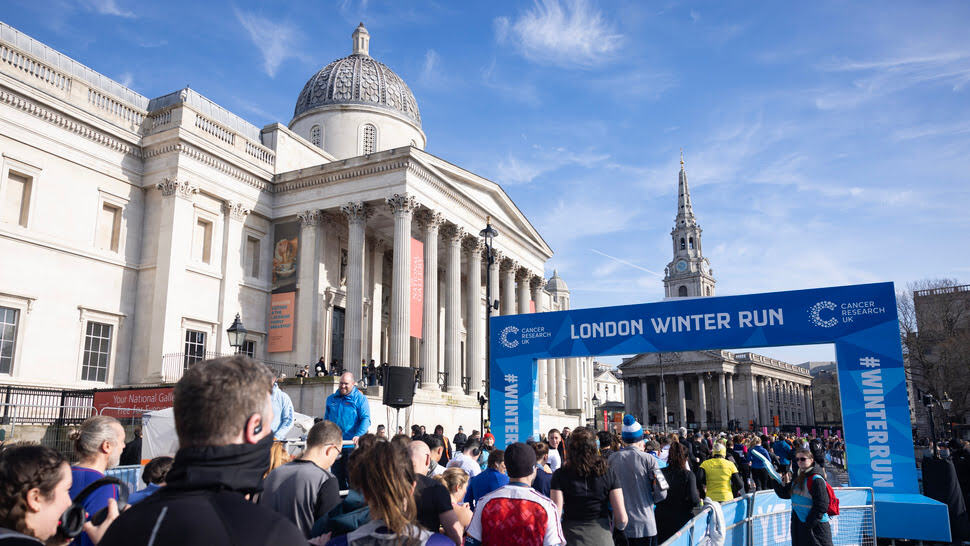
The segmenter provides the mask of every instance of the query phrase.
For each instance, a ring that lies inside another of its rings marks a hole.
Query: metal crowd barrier
[[[141,465],[128,465],[126,466],[120,466],[108,469],[105,476],[117,478],[128,485],[129,493],[147,487],[141,479],[143,468]]]
[[[790,521],[791,517],[791,502],[780,498],[772,491],[759,491],[721,504],[724,520],[724,546],[791,545]],[[839,487],[834,489],[840,503],[840,516],[829,517],[834,546],[876,546],[873,492],[871,488]],[[705,544],[714,522],[712,508],[705,508],[661,546],[694,546]]]

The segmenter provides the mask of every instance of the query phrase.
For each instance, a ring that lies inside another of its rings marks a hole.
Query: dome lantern
[[[369,41],[370,37],[368,32],[363,23],[361,22],[354,32],[353,35],[353,55],[362,55],[369,56]]]

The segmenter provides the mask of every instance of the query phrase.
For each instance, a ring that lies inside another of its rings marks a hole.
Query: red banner
[[[420,339],[422,338],[423,329],[424,267],[423,243],[417,239],[411,238],[410,256],[411,260],[410,267],[410,336]]]
[[[288,352],[293,351],[295,299],[296,292],[271,294],[271,305],[267,349],[269,353]]]
[[[530,300],[529,303],[529,312],[531,313],[535,313],[536,311],[535,301],[534,300]]]
[[[117,408],[123,408],[141,410],[158,410],[173,407],[173,387],[166,388],[121,390],[115,391],[98,391],[94,393],[93,404],[96,411],[101,414],[113,416],[117,418],[124,418],[139,417],[142,412],[125,411]]]

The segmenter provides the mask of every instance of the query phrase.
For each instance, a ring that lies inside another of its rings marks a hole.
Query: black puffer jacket
[[[229,462],[249,455],[239,455],[242,451],[252,450],[252,446],[223,446],[183,449],[178,452],[168,477],[169,484],[125,512],[111,525],[100,546],[144,545],[153,546],[182,546],[307,545],[305,536],[292,522],[265,507],[250,503],[244,495],[261,490],[262,472],[255,465],[235,466]]]

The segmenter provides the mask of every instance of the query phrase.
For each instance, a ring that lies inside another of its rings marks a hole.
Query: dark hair
[[[335,445],[338,449],[342,449],[342,430],[333,422],[324,420],[314,424],[308,432],[306,440],[306,448],[308,449],[323,446],[329,444]]]
[[[407,449],[407,446],[411,443],[411,438],[405,434],[395,434],[389,441],[399,446],[403,449]]]
[[[432,434],[425,434],[419,439],[428,445],[429,449],[433,450],[440,447],[443,449],[444,445],[442,437]]]
[[[444,433],[444,429],[442,425],[438,424],[440,425],[436,425],[434,432],[435,434],[439,434],[439,430],[441,435]]]
[[[270,369],[244,355],[228,356],[199,362],[189,367],[174,388],[174,419],[180,447],[215,446],[228,444],[246,425],[249,418],[254,414],[262,415],[273,387],[274,375]],[[262,426],[267,430],[270,422],[262,422]]]
[[[481,442],[476,438],[467,440],[463,447],[463,451],[467,451],[475,449],[481,450]]]
[[[603,431],[601,430],[596,433],[599,441],[600,449],[606,449],[612,447],[613,435],[608,431]]]
[[[366,449],[376,444],[374,443],[388,441],[386,439],[379,437],[372,433],[366,433],[358,438],[357,446],[354,451],[358,451]]]
[[[550,449],[547,443],[543,442],[537,442],[532,444],[533,449],[536,453],[537,459],[538,462],[540,460],[548,454]]]
[[[685,464],[687,457],[686,448],[679,442],[671,442],[668,453],[668,467],[669,467],[679,470],[685,469]]]
[[[494,449],[489,453],[489,456],[487,462],[487,466],[490,468],[497,469],[499,465],[504,463],[504,450]]]
[[[807,456],[813,460],[813,467],[803,473],[796,463],[796,468],[798,468],[797,475],[794,481],[796,487],[802,487],[806,479],[813,473],[812,471],[817,463],[814,459],[814,457],[809,449],[801,448],[795,450],[792,456],[793,463],[795,461],[796,457],[800,455]]]
[[[34,444],[13,444],[0,451],[0,527],[7,528],[23,534],[30,534],[26,524],[27,504],[27,493],[34,488],[38,488],[43,498],[52,499],[55,488],[64,476],[58,471],[67,461],[61,454],[50,448]]]
[[[388,528],[405,544],[417,543],[416,537],[409,536],[410,531],[409,527],[416,517],[416,508],[412,492],[415,479],[412,463],[405,448],[393,442],[377,442],[366,449],[354,451],[349,462],[349,477],[352,487],[363,495],[369,507],[372,519],[381,519]]]
[[[420,434],[420,432],[421,426],[416,424],[415,424],[411,426],[411,429],[412,435],[416,435]]]
[[[607,462],[598,454],[593,431],[585,427],[577,427],[570,435],[566,449],[567,456],[565,465],[580,476],[603,476],[607,470]]]
[[[164,456],[153,458],[145,465],[142,476],[142,480],[147,484],[160,484],[166,481],[167,475],[171,468],[174,461],[173,457]]]

